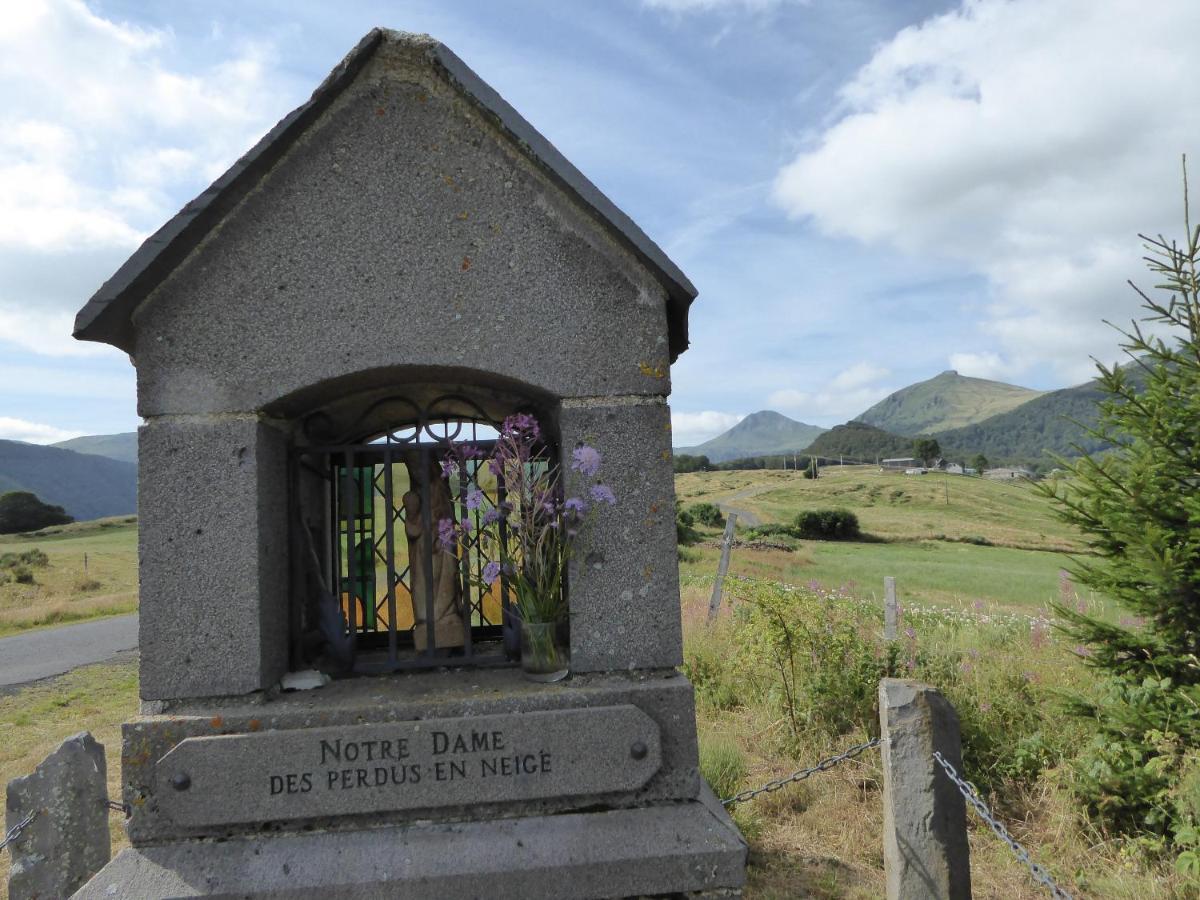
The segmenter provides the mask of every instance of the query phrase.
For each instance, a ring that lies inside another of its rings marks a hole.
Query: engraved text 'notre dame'
[[[490,730],[462,732],[432,730],[424,734],[360,740],[330,738],[317,740],[318,764],[310,770],[270,773],[267,785],[272,796],[290,794],[309,794],[315,791],[357,791],[420,784],[424,781],[441,782],[547,774],[552,771],[553,755],[545,749],[528,752],[515,752],[509,745],[503,730]]]

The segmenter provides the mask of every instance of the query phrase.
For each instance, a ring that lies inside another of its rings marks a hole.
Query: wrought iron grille
[[[494,505],[505,501],[504,484],[482,459],[470,460],[447,479],[440,466],[453,444],[472,444],[487,458],[495,446],[499,425],[466,397],[446,394],[424,408],[391,397],[374,405],[406,403],[412,415],[407,423],[364,441],[316,443],[295,449],[295,478],[319,479],[325,500],[324,553],[309,532],[300,537],[313,567],[320,569],[318,603],[301,603],[293,630],[295,653],[306,657],[306,637],[323,621],[326,638],[338,643],[329,628],[342,631],[347,667],[356,674],[367,674],[450,665],[505,665],[516,659],[518,639],[512,615],[512,589],[503,575],[490,587],[483,583],[482,571],[489,559],[480,545],[481,508],[467,508],[468,493],[481,490]],[[438,522],[445,517],[473,523],[469,533],[452,554],[437,544]],[[312,421],[305,424],[320,434],[325,422]],[[298,525],[303,532],[312,516],[300,515]],[[508,540],[501,524],[500,541]],[[297,479],[294,495],[302,494]]]

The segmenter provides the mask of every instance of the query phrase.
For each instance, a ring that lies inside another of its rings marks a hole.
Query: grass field
[[[822,470],[819,479],[809,480],[794,471],[703,472],[682,474],[676,477],[677,496],[685,505],[705,501],[748,511],[764,523],[787,523],[799,512],[810,509],[838,507],[855,511],[865,532],[882,539],[908,541],[938,539],[983,540],[1000,547],[1062,551],[1081,550],[1079,535],[1055,518],[1048,503],[1026,482],[997,482],[979,478],[930,473],[919,477],[881,471],[875,466],[830,466]]]
[[[133,612],[137,607],[137,525],[134,517],[118,517],[55,527],[28,537],[9,535],[0,536],[0,555],[25,552],[35,548],[46,553],[50,565],[32,569],[34,584],[21,584],[10,580],[0,585],[0,636],[34,628],[98,617]]]

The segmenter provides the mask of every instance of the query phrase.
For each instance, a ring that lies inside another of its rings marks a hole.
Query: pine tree
[[[1147,253],[1146,262],[1156,281],[1151,294],[1132,284],[1148,314],[1123,333],[1122,347],[1133,359],[1124,366],[1098,364],[1098,382],[1105,394],[1092,435],[1114,446],[1112,451],[1060,463],[1072,476],[1041,488],[1056,501],[1059,516],[1080,529],[1095,556],[1076,559],[1071,573],[1076,580],[1135,614],[1118,625],[1060,603],[1055,612],[1087,663],[1105,676],[1098,700],[1074,702],[1074,711],[1093,717],[1097,736],[1076,767],[1076,786],[1102,821],[1127,832],[1152,832],[1175,842],[1181,869],[1199,871],[1200,759],[1195,749],[1200,743],[1200,277],[1200,227],[1192,229],[1188,208],[1185,159],[1184,188],[1186,239],[1183,247],[1163,237],[1142,237]]]

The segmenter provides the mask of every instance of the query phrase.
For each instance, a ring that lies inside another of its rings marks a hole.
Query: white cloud
[[[828,382],[814,386],[810,391],[788,388],[776,390],[769,395],[767,401],[770,408],[810,423],[819,420],[844,422],[863,412],[896,389],[884,382],[891,374],[888,369],[865,362],[859,362],[831,377]]]
[[[0,111],[0,274],[0,341],[50,354],[74,353],[67,313],[73,313],[139,243],[178,209],[181,197],[195,195],[240,155],[281,115],[286,104],[269,45],[231,43],[220,60],[188,72],[178,57],[174,34],[105,19],[80,0],[23,0],[19,15],[8,9],[0,25],[0,91],[6,99]]]
[[[859,362],[837,374],[829,383],[832,388],[843,390],[851,390],[867,386],[890,375],[890,370],[864,362]]]
[[[124,353],[110,346],[93,342],[76,341],[72,338],[73,314],[49,310],[33,310],[7,309],[0,303],[0,345],[5,343],[45,356],[97,356],[124,357]]]
[[[949,358],[950,368],[965,376],[996,380],[1009,378],[1025,370],[1028,366],[1026,361],[1008,359],[994,352],[961,352],[951,354]]]
[[[778,175],[774,195],[792,216],[810,218],[826,234],[890,245],[912,253],[961,260],[991,280],[995,299],[981,314],[980,329],[995,340],[1003,353],[976,358],[977,371],[1046,362],[1072,378],[1086,370],[1088,353],[1112,358],[1116,339],[1100,319],[1127,320],[1140,313],[1124,279],[1144,280],[1138,231],[1181,231],[1179,153],[1193,149],[1200,130],[1200,82],[1191,74],[1195,35],[1200,33],[1200,4],[1185,0],[1147,5],[1131,0],[967,0],[960,9],[899,32],[842,90],[843,115]]]
[[[672,410],[671,416],[672,424],[672,442],[674,446],[686,447],[698,444],[717,436],[731,428],[745,417],[741,414],[733,414],[715,411],[683,412]]]
[[[60,429],[54,426],[31,422],[20,419],[0,416],[0,439],[6,439],[38,444],[49,444],[81,436],[84,432]]]

